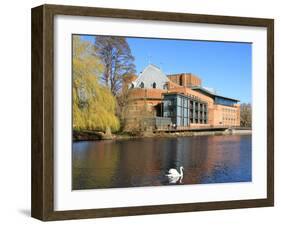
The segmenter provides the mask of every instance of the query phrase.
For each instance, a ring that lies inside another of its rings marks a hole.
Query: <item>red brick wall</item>
[[[180,74],[176,74],[168,75],[168,78],[173,82],[179,85],[186,87],[197,86],[201,86],[201,79],[197,76],[190,73],[184,73]]]
[[[130,89],[129,93],[130,97],[130,99],[157,99],[161,100],[162,98],[162,93],[165,91],[161,89],[151,89],[137,88],[133,88],[135,89]]]
[[[213,112],[213,116],[212,114],[213,120],[213,125],[218,126],[240,126],[240,105],[236,105],[232,107],[230,106],[218,105],[214,105]]]
[[[197,98],[201,101],[208,103],[208,125],[213,126],[240,126],[240,106],[239,104],[232,107],[228,106],[218,105],[214,104],[214,100],[210,97],[196,91],[190,88],[178,85],[176,82],[171,81],[167,83],[168,90],[156,89],[149,89],[135,88],[130,90],[130,104],[128,107],[128,112],[129,118],[132,118],[131,122],[135,125],[137,124],[134,122],[143,117],[144,105],[146,109],[146,114],[153,116],[155,116],[155,106],[163,101],[163,93],[180,93],[185,95],[189,95]],[[176,76],[172,78],[176,80]],[[201,126],[207,126],[206,125]]]

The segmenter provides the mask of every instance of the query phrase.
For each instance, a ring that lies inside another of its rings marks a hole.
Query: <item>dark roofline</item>
[[[232,98],[227,97],[220,95],[215,94],[206,89],[205,89],[201,87],[191,87],[191,89],[197,91],[195,90],[199,90],[201,91],[209,96],[214,97],[219,97],[230,100],[238,102],[240,102],[240,100]]]
[[[166,96],[172,95],[170,96],[175,95],[177,95],[189,98],[193,100],[198,101],[201,103],[207,104],[207,102],[198,97],[197,97],[193,95],[187,95],[183,93],[177,92],[165,92],[167,93],[162,93],[162,96],[168,95]]]
[[[188,75],[192,75],[192,73],[190,72],[184,72],[186,73],[181,73],[167,74],[167,76],[183,75],[186,74]]]
[[[162,93],[162,95],[174,95],[187,96],[183,93],[179,92],[165,92],[167,93]]]
[[[167,74],[167,77],[173,76],[184,75],[191,75],[196,77],[201,80],[202,80],[201,77],[200,78],[197,74],[193,74],[192,72],[183,72],[179,73]]]

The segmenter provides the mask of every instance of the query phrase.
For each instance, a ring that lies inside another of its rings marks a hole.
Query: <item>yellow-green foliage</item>
[[[91,43],[80,40],[79,36],[74,36],[73,39],[73,128],[79,130],[94,130],[105,131],[108,126],[113,131],[117,131],[119,128],[119,119],[115,116],[116,102],[115,98],[109,89],[99,83],[99,78],[103,71],[103,67],[99,58],[93,55],[94,51],[93,47]]]

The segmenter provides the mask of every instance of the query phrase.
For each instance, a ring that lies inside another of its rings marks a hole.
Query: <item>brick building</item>
[[[150,127],[157,129],[166,128],[173,125],[179,128],[224,127],[233,127],[240,126],[240,109],[239,100],[218,95],[213,91],[203,87],[201,79],[196,75],[189,73],[173,74],[166,76],[157,66],[150,64],[145,68],[143,72],[128,83],[129,89],[129,104],[127,109],[125,130],[143,129]]]

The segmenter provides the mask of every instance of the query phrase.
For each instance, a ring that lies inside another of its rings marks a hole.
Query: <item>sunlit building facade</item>
[[[217,94],[211,89],[203,87],[201,78],[195,75],[190,73],[174,74],[166,75],[155,65],[149,64],[139,76],[134,78],[129,84],[130,103],[127,110],[127,129],[138,127],[142,123],[149,119],[155,123],[152,124],[155,129],[169,127],[172,125],[182,129],[185,128],[231,127],[236,127],[240,126],[240,109],[239,100],[222,96]]]

